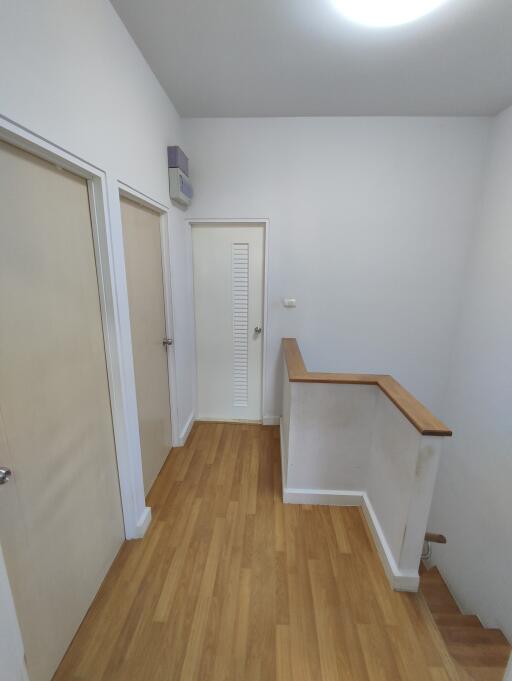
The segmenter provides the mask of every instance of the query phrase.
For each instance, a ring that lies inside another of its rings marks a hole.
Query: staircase
[[[437,568],[421,571],[421,591],[430,609],[448,650],[456,664],[461,678],[465,681],[503,681],[504,676],[511,650],[510,645],[500,629],[485,629],[476,615],[463,615]]]

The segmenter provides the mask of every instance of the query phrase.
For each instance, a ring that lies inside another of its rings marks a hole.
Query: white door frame
[[[8,669],[14,668],[15,674],[13,681],[29,681],[28,673],[26,668],[24,654],[24,648],[14,603],[1,546],[0,547],[0,636],[3,638],[0,642],[0,649],[3,654],[9,654],[9,659],[7,665]]]
[[[88,185],[92,227],[94,244],[107,368],[125,532],[127,539],[140,538],[149,524],[151,516],[150,509],[145,506],[133,363],[121,218],[117,183],[109,182],[105,172],[46,140],[0,116],[0,138],[86,180]]]
[[[241,219],[230,218],[226,219],[213,218],[195,219],[186,219],[191,234],[192,227],[199,224],[215,226],[224,225],[259,226],[264,227],[264,267],[263,282],[264,286],[263,297],[263,338],[262,361],[262,374],[261,409],[263,425],[273,425],[277,423],[276,418],[266,415],[267,393],[267,365],[269,354],[270,327],[269,320],[268,287],[268,269],[269,263],[270,221],[266,219],[245,218]],[[194,401],[195,405],[194,410],[197,414],[197,361],[195,365]],[[194,302],[193,328],[195,351],[197,357],[195,314],[195,300]],[[193,249],[190,247],[190,266],[193,273]]]
[[[107,176],[106,172],[45,139],[0,115],[0,139],[87,180],[88,186],[96,264],[114,434],[125,534],[127,540],[143,537],[151,519],[151,510],[145,504],[131,336],[118,182]],[[19,649],[23,649],[19,626],[14,608],[6,607],[0,611],[0,626]],[[4,560],[0,550],[0,592],[5,600],[8,594],[13,601]],[[20,670],[20,679],[28,678],[25,670]]]
[[[173,345],[167,347],[167,360],[170,407],[170,417],[172,437],[172,447],[180,446],[178,411],[178,401],[176,391],[176,368],[175,351],[174,318],[172,301],[170,255],[170,233],[169,216],[170,204],[166,205],[140,192],[123,182],[118,182],[120,196],[127,198],[159,214],[160,220],[161,245],[164,301],[164,306],[166,333],[167,337],[173,339]]]

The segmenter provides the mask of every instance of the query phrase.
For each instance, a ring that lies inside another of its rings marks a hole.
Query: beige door
[[[144,482],[145,491],[148,493],[169,453],[171,445],[170,399],[167,354],[171,349],[163,344],[166,333],[166,323],[164,298],[160,222],[160,215],[123,197],[121,203],[132,338]]]
[[[0,464],[13,470],[13,479],[0,487],[0,538],[20,623],[31,681],[49,681],[94,597],[123,540],[123,524],[114,443],[87,186],[85,181],[0,141]]]
[[[213,420],[238,420],[259,421],[262,417],[262,360],[264,260],[264,227],[260,225],[197,225],[192,228],[193,250],[197,372],[198,418]]]

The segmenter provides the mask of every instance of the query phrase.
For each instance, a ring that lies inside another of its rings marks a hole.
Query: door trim
[[[143,536],[151,520],[151,510],[145,505],[131,338],[121,216],[117,181],[110,180],[105,171],[0,115],[0,139],[85,179],[88,187],[92,227],[109,389],[125,533],[126,539],[134,539]]]
[[[178,401],[176,391],[176,361],[174,348],[176,343],[174,331],[175,327],[172,300],[170,256],[170,244],[169,207],[153,199],[120,181],[118,181],[120,196],[131,200],[159,214],[160,218],[160,226],[162,263],[164,302],[164,309],[166,329],[166,337],[175,339],[173,345],[167,347],[167,361],[170,408],[170,416],[172,439],[172,447],[176,447],[181,445],[179,434]]]
[[[0,634],[4,639],[4,646],[8,649],[10,657],[14,658],[14,665],[16,673],[16,679],[13,681],[29,681],[24,655],[24,647],[13,598],[7,573],[4,557],[0,545]]]
[[[105,171],[0,114],[0,139],[87,180],[105,352],[107,372],[125,536],[127,540],[143,537],[151,521],[151,510],[145,503],[131,336],[118,183]],[[24,647],[15,607],[3,608],[1,626],[12,643],[14,650],[23,651]],[[4,560],[0,545],[0,590],[5,601],[14,603]],[[29,681],[26,668],[21,658],[20,681]]]
[[[193,226],[198,224],[215,226],[236,224],[242,226],[262,226],[264,230],[264,264],[263,283],[264,287],[263,294],[263,329],[262,368],[261,412],[263,425],[274,425],[275,417],[268,415],[266,409],[268,403],[267,392],[268,357],[270,356],[269,349],[270,329],[268,295],[268,279],[270,231],[270,220],[266,219],[245,218],[241,219],[229,218],[225,219],[211,218],[201,219],[186,219],[189,230],[189,243],[192,239],[191,231]],[[195,372],[194,389],[194,411],[197,415],[197,361],[194,367]],[[191,246],[189,252],[191,273],[193,271],[193,250]],[[193,315],[194,346],[196,346],[196,336],[195,315]],[[197,358],[197,349],[195,348],[196,354]]]

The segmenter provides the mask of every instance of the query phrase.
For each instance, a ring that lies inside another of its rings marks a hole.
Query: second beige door
[[[166,324],[163,282],[160,217],[157,213],[123,197],[121,203],[132,338],[144,482],[145,492],[148,493],[160,470],[171,448],[171,421],[167,353],[170,349],[162,343],[166,335]]]

